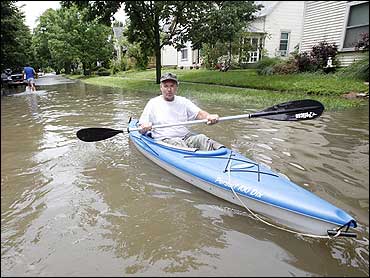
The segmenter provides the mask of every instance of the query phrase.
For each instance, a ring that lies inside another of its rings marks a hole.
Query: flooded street
[[[37,80],[38,92],[34,94],[22,91],[1,97],[1,276],[268,276],[369,276],[369,103],[361,107],[338,112],[324,112],[320,118],[311,121],[295,122],[274,121],[265,119],[248,119],[223,122],[213,126],[197,125],[192,127],[193,131],[202,132],[231,148],[258,162],[262,163],[287,176],[291,180],[352,215],[358,222],[358,238],[341,238],[326,240],[299,237],[269,226],[252,218],[243,208],[226,202],[175,177],[144,157],[129,141],[126,132],[100,142],[86,143],[77,139],[76,132],[84,127],[102,127],[126,130],[129,116],[138,117],[152,94],[127,92],[119,89],[88,85],[58,76],[45,76]],[[253,106],[225,107],[221,104],[203,103],[193,96],[192,100],[210,113],[228,116],[255,112],[260,110]]]

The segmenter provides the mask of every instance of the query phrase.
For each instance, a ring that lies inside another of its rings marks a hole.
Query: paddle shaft
[[[303,107],[291,109],[273,111],[259,112],[251,114],[245,114],[232,116],[220,117],[218,121],[220,122],[222,121],[239,119],[246,118],[253,118],[267,116],[281,114],[292,113],[306,111],[310,109],[314,109],[318,107],[313,106],[311,107]],[[197,120],[182,122],[169,124],[155,125],[152,126],[152,129],[170,127],[176,126],[193,125],[191,124],[205,123],[209,120],[206,119],[201,119],[203,120]],[[137,131],[141,129],[140,127],[136,128],[130,128],[129,131]]]
[[[219,121],[223,121],[246,118],[255,118],[260,117],[271,120],[286,121],[293,121],[310,120],[320,116],[324,110],[324,106],[318,101],[306,99],[307,100],[302,100],[292,101],[275,105],[264,110],[251,114],[246,114],[224,117],[219,118]],[[125,131],[108,128],[85,128],[79,130],[76,134],[79,139],[86,142],[93,142],[107,139]],[[193,125],[191,124],[205,123],[209,120],[203,119],[201,120],[195,120],[191,121],[167,124],[157,125],[152,126],[152,129],[178,126]],[[128,132],[141,130],[140,126],[135,128],[127,129]]]

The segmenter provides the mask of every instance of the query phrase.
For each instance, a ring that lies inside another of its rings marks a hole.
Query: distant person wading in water
[[[35,79],[36,73],[34,69],[28,64],[26,64],[25,68],[24,66],[23,74],[25,75],[25,79],[26,79],[28,84],[28,88],[33,91],[36,91],[35,83]]]

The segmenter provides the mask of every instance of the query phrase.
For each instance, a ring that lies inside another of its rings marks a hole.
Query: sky
[[[31,31],[32,30],[37,26],[37,18],[46,10],[50,8],[55,9],[57,9],[61,7],[59,3],[59,1],[17,1],[16,4],[19,7],[24,4],[23,8],[20,9],[24,12],[26,19],[25,24],[30,27]],[[125,21],[125,17],[124,15],[123,8],[121,8],[114,16],[116,20],[123,22]]]
[[[60,8],[60,6],[59,1],[17,1],[16,4],[19,7],[24,4],[26,5],[20,9],[24,12],[26,19],[25,24],[30,27],[31,30],[37,26],[37,22],[36,21],[39,16],[46,10],[49,8],[56,9]]]

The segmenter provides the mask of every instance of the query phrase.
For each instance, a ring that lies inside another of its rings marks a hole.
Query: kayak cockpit
[[[139,139],[144,142],[148,147],[148,143],[150,144],[154,144],[163,148],[166,149],[179,153],[187,154],[189,155],[194,154],[202,156],[216,156],[223,155],[227,154],[227,148],[221,148],[217,150],[207,151],[200,150],[196,148],[190,148],[179,146],[172,145],[164,142],[160,140],[156,140],[152,138],[150,132],[149,132],[145,134],[140,134],[139,132],[135,132],[135,137]],[[130,118],[129,123],[134,126],[137,127],[138,121],[137,119],[134,120]],[[129,129],[128,127],[128,132],[130,132]]]
[[[187,155],[191,155],[193,154],[201,156],[214,156],[225,155],[227,152],[227,148],[221,148],[217,150],[207,151],[200,150],[196,148],[189,148],[178,146],[172,145],[164,142],[160,140],[155,140],[152,138],[146,135],[141,135],[141,139],[148,142],[169,150]]]

